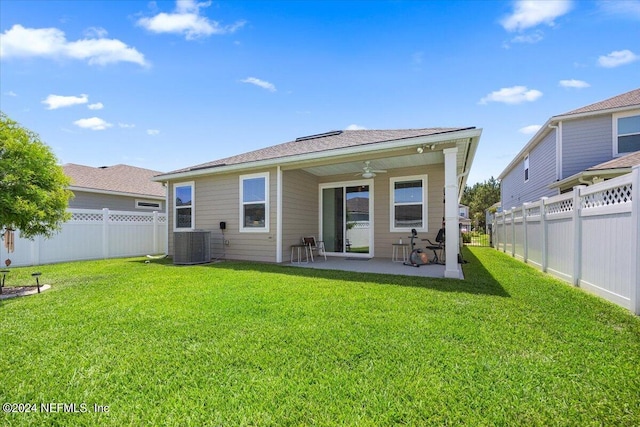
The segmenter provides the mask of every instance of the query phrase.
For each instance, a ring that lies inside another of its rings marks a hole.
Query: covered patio
[[[420,277],[439,278],[445,277],[445,272],[446,266],[442,264],[433,264],[423,265],[419,267],[408,266],[398,262],[393,262],[388,258],[364,258],[342,257],[327,257],[326,261],[321,257],[316,257],[315,262],[291,263],[287,263],[287,265],[302,268],[346,271],[362,273],[369,273],[399,275]],[[457,278],[464,279],[463,273],[460,264],[457,264],[459,274]]]

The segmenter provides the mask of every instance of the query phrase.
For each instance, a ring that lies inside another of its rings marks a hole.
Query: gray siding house
[[[606,162],[623,157],[640,150],[640,88],[629,92],[550,118],[526,145],[498,177],[501,181],[501,204],[503,209],[508,209],[546,197],[550,197],[572,189],[576,185],[587,185],[623,174],[625,169],[600,167],[597,174],[589,169]]]
[[[367,258],[392,256],[392,244],[402,239],[406,242],[411,230],[415,227],[420,237],[434,239],[445,218],[447,236],[458,236],[458,204],[482,131],[475,128],[430,128],[425,129],[375,130],[348,130],[301,137],[289,142],[159,175],[153,179],[165,183],[168,189],[169,255],[175,255],[174,243],[181,233],[204,229],[225,242],[224,255],[226,259],[281,263],[289,260],[292,245],[300,244],[302,236],[314,236],[324,243],[327,256],[344,256]],[[457,244],[446,245],[445,277],[460,277]],[[349,227],[355,220],[359,227]],[[357,211],[350,211],[350,207],[358,206]]]
[[[162,183],[151,181],[153,177],[162,172],[125,165],[119,165],[99,167],[92,167],[74,164],[63,164],[63,169],[66,175],[71,178],[71,184],[69,188],[75,196],[69,201],[69,208],[86,209],[102,209],[107,208],[111,210],[143,212],[165,212],[166,193]]]

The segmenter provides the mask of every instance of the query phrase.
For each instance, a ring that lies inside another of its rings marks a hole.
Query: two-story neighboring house
[[[100,209],[107,208],[111,210],[149,212],[156,211],[165,212],[166,191],[162,183],[151,181],[153,177],[161,172],[122,164],[111,166],[96,167],[74,164],[63,164],[64,173],[71,178],[71,185],[69,189],[75,194],[69,203],[69,208],[92,209]]]
[[[640,150],[640,88],[599,102],[552,117],[546,122],[499,176],[501,183],[501,205],[505,210],[545,197],[550,197],[569,190],[576,185],[587,185],[625,173],[630,170],[629,162],[633,162],[636,157],[632,154]],[[609,164],[611,160],[616,160],[615,165]]]

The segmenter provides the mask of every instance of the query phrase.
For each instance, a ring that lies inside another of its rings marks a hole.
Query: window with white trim
[[[622,155],[637,151],[640,151],[640,115],[637,111],[633,113],[619,114],[613,116],[613,140],[614,147],[613,149],[614,155]]]
[[[135,202],[135,207],[138,209],[156,210],[160,210],[162,209],[162,205],[160,201],[146,200],[136,199]]]
[[[529,155],[526,155],[523,162],[524,166],[524,182],[527,182],[529,179],[530,172],[529,165]]]
[[[195,187],[194,182],[187,182],[183,183],[176,183],[174,186],[174,230],[189,230],[195,228],[195,222],[194,195]]]
[[[261,173],[257,174],[245,175],[240,176],[240,232],[269,232],[269,199],[268,195],[269,183],[269,173]]]
[[[421,231],[428,231],[427,210],[427,175],[405,177],[390,178],[390,231],[395,232],[410,232],[412,228]]]

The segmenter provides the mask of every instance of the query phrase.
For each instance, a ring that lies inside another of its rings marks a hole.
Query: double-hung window
[[[240,232],[269,232],[269,199],[268,195],[269,183],[269,173],[261,173],[257,174],[245,175],[240,176]]]
[[[640,150],[640,115],[637,111],[632,113],[613,115],[613,121],[614,155],[622,155]]]
[[[194,182],[187,182],[183,183],[178,183],[174,185],[174,226],[175,230],[185,230],[194,229],[195,225],[194,208]]]
[[[526,155],[524,159],[524,182],[528,182],[529,178],[530,169],[529,166],[529,155]]]
[[[421,231],[428,231],[427,210],[427,175],[404,177],[390,179],[390,199],[391,203],[390,218],[391,218],[390,231],[395,232],[407,232],[413,229]]]

